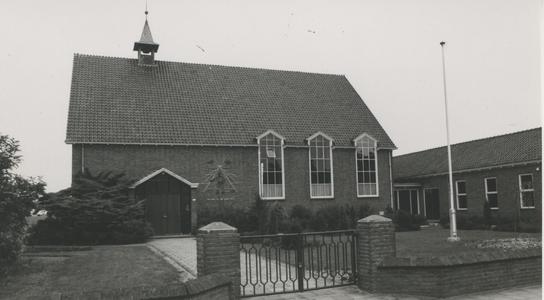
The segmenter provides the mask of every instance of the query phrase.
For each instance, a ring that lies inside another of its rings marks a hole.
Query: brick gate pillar
[[[241,282],[240,259],[240,238],[236,228],[221,222],[213,222],[199,229],[197,235],[197,273],[198,277],[218,273],[224,274],[233,280],[230,290],[230,299],[240,299],[240,286]]]
[[[358,221],[356,229],[357,235],[357,258],[358,286],[361,289],[368,292],[376,292],[377,270],[378,264],[387,256],[396,256],[395,228],[391,219],[376,215],[372,215]]]

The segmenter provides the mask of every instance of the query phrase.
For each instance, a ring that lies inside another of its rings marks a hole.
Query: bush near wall
[[[407,212],[403,210],[394,211],[389,205],[386,209],[385,217],[391,219],[395,225],[395,232],[412,231],[416,231],[420,230],[421,226],[428,224],[424,215],[414,215]]]
[[[492,218],[490,221],[488,216],[469,216],[468,217],[456,215],[457,229],[462,230],[491,230],[511,232],[536,233],[542,232],[542,222],[541,218],[535,217],[531,219],[519,221],[519,219],[505,218]],[[450,223],[449,215],[443,215],[440,221],[440,225],[444,228],[449,229]]]
[[[287,233],[297,233],[315,231],[326,231],[354,229],[358,220],[370,215],[374,212],[371,207],[367,205],[352,206],[347,204],[331,204],[323,207],[315,211],[307,207],[300,205],[294,205],[290,211],[286,211],[280,202],[265,201],[256,196],[255,201],[249,208],[241,208],[237,207],[231,202],[222,201],[212,207],[208,206],[199,209],[198,214],[199,227],[204,226],[212,222],[220,221],[237,228],[239,232],[245,235]]]
[[[101,173],[95,176],[87,172],[75,176],[72,187],[56,193],[51,193],[40,199],[40,206],[47,211],[47,218],[39,221],[28,230],[27,245],[85,245],[108,244],[124,244],[145,242],[147,238],[153,234],[151,226],[145,221],[144,202],[131,200],[128,197],[128,187],[131,182],[123,179],[124,174]]]
[[[314,211],[310,208],[302,205],[294,205],[289,212],[284,209],[280,202],[264,201],[256,194],[254,203],[248,208],[236,207],[232,201],[219,201],[216,205],[199,208],[198,213],[198,228],[213,222],[223,222],[236,228],[244,235],[313,232],[356,229],[357,221],[373,214],[373,210],[367,203],[354,206],[347,204],[329,204]],[[420,226],[428,223],[423,215],[413,215],[401,210],[395,212],[388,206],[385,217],[392,219],[395,224],[396,231],[411,231],[420,230]]]

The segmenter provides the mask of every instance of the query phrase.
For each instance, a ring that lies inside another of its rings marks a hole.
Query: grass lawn
[[[44,253],[25,255],[10,268],[7,277],[0,277],[0,299],[18,299],[30,296],[43,296],[56,292],[73,292],[89,290],[100,290],[114,288],[140,286],[156,286],[179,282],[179,272],[162,258],[153,253],[144,243],[137,245],[115,246],[98,246],[90,251]]]
[[[481,252],[498,250],[498,248],[481,248],[484,240],[496,240],[492,242],[487,242],[484,244],[499,244],[504,245],[512,242],[499,241],[505,239],[522,238],[521,243],[531,245],[535,244],[535,239],[541,242],[542,238],[542,234],[536,233],[529,234],[527,233],[503,232],[480,230],[458,230],[459,242],[448,242],[447,239],[450,235],[450,230],[438,226],[420,228],[420,231],[402,232],[396,232],[396,245],[397,257],[415,255],[415,256],[430,255],[435,256],[466,252]]]

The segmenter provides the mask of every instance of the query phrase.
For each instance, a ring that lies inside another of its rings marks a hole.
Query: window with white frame
[[[283,158],[283,139],[281,136],[277,135],[270,131],[258,137],[259,151],[260,187],[260,194],[263,199],[284,199],[284,187]]]
[[[376,149],[377,145],[377,141],[365,133],[355,140],[356,150],[357,183],[357,194],[359,197],[378,196],[377,151]]]
[[[465,181],[457,181],[456,183],[457,197],[457,209],[460,210],[467,210],[467,199]]]
[[[532,174],[520,174],[519,176],[520,192],[520,202],[521,208],[535,208],[534,193],[533,178]]]
[[[310,161],[310,176],[311,198],[332,198],[334,194],[333,191],[332,155],[332,139],[328,138],[321,134],[317,134],[309,138],[308,142],[310,147],[309,151],[310,153],[309,157]]]
[[[496,178],[486,178],[485,180],[486,198],[488,202],[491,209],[498,209],[499,207],[498,202],[498,198],[497,183]]]

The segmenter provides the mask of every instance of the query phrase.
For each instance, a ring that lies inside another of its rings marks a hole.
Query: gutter
[[[499,169],[511,167],[523,166],[527,165],[538,164],[542,162],[541,160],[537,160],[533,161],[530,161],[517,163],[513,163],[494,166],[469,169],[460,170],[451,172],[454,174],[458,174],[472,172],[477,172],[487,170]],[[437,173],[422,175],[416,175],[396,178],[399,180],[409,179],[424,178],[442,176],[450,174],[447,172],[440,172],[442,173]]]

